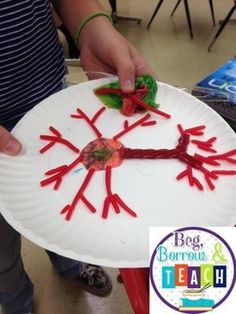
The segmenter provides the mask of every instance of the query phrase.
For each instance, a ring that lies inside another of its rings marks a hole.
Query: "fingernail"
[[[19,142],[12,140],[10,140],[5,147],[3,151],[5,153],[11,155],[15,155],[20,152],[21,148],[21,144]]]
[[[130,80],[126,80],[124,83],[123,89],[127,92],[133,92],[134,88],[134,83]]]

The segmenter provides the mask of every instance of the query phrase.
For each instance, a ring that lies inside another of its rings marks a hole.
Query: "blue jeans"
[[[31,311],[32,307],[33,290],[33,286],[25,271],[20,253],[21,247],[21,239],[20,234],[11,227],[5,220],[0,213],[0,303],[3,307],[6,314],[24,314]],[[60,256],[50,251],[46,251],[56,271],[65,278],[71,279],[75,277],[78,273],[80,262]]]
[[[11,227],[6,221],[0,213],[0,304],[3,306],[4,314],[25,314],[32,310],[33,290],[33,286],[29,278],[25,272],[20,252],[21,248],[21,235]],[[72,279],[77,275],[80,266],[80,262],[60,256],[50,251],[46,251],[50,259],[50,260],[57,272],[65,278]],[[63,89],[67,84],[63,81]]]

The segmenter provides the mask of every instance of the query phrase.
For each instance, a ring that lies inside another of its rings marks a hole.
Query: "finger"
[[[119,49],[113,49],[111,57],[114,64],[116,68],[119,79],[123,92],[130,93],[134,91],[135,85],[135,67],[133,62],[129,51],[127,47],[126,46],[117,50]]]
[[[0,152],[13,156],[18,154],[21,150],[22,146],[20,142],[10,133],[4,128],[0,126]]]

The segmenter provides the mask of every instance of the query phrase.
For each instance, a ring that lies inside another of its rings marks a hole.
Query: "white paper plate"
[[[61,145],[56,145],[43,155],[38,152],[46,143],[38,138],[42,134],[51,134],[47,128],[51,125],[58,129],[63,135],[81,149],[96,137],[84,120],[73,119],[69,116],[79,107],[91,118],[102,105],[91,90],[105,83],[108,79],[102,79],[79,84],[62,91],[48,98],[33,109],[18,123],[13,132],[23,144],[24,152],[17,157],[0,156],[0,200],[3,204],[1,211],[8,222],[23,235],[42,247],[71,258],[92,263],[113,267],[148,267],[148,235],[150,226],[231,226],[235,224],[236,200],[236,176],[225,176],[220,178],[216,184],[216,190],[210,192],[205,183],[203,192],[189,186],[187,179],[177,183],[176,176],[185,169],[185,165],[176,160],[125,160],[120,167],[113,169],[112,184],[112,193],[118,193],[125,203],[137,213],[138,217],[134,218],[123,212],[117,216],[111,208],[108,220],[101,219],[102,206],[106,195],[104,171],[96,172],[85,193],[87,197],[98,210],[94,215],[80,202],[70,222],[59,212],[64,206],[72,201],[73,197],[81,185],[87,171],[81,164],[65,177],[60,189],[55,192],[51,186],[42,188],[39,183],[44,177],[46,171],[55,167],[72,162],[78,156]],[[160,83],[157,99],[162,109],[173,116],[169,121],[153,114],[151,118],[157,120],[157,124],[151,127],[139,127],[120,139],[126,147],[137,148],[175,148],[179,137],[176,125],[180,123],[186,128],[204,124],[208,127],[200,140],[218,136],[216,147],[219,153],[227,151],[236,147],[236,136],[223,119],[203,103],[190,95],[173,87]],[[110,138],[123,129],[123,123],[126,118],[117,111],[107,108],[97,121],[96,125],[103,135]],[[141,118],[140,113],[128,119],[130,124]],[[236,165],[224,165],[224,169],[236,169]],[[191,145],[189,152],[201,152]],[[196,172],[196,176],[202,181],[202,175]]]

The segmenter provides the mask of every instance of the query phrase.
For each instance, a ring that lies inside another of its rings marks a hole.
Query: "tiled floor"
[[[175,1],[165,0],[149,31],[146,26],[157,2],[153,0],[145,1],[130,0],[126,1],[118,0],[118,9],[120,14],[139,16],[143,19],[141,25],[133,24],[116,24],[117,29],[127,38],[131,41],[146,58],[156,72],[159,79],[170,84],[185,87],[190,91],[194,83],[235,55],[236,47],[236,25],[227,26],[213,48],[210,54],[205,51],[215,31],[212,25],[208,1],[201,1],[189,0],[195,39],[191,41],[189,37],[186,19],[183,4],[179,7],[174,17],[169,17]],[[107,269],[113,278],[114,288],[112,294],[105,298],[94,297],[80,290],[77,285],[59,278],[53,270],[44,251],[27,240],[23,239],[23,256],[26,268],[35,286],[35,314],[42,314],[112,314],[129,314],[133,313],[122,284],[116,282],[118,271],[114,269]],[[220,0],[215,2],[215,12],[217,21],[225,16],[233,4],[233,0]],[[101,0],[106,9],[110,10],[106,0]],[[70,69],[71,74],[79,71],[77,67]]]

